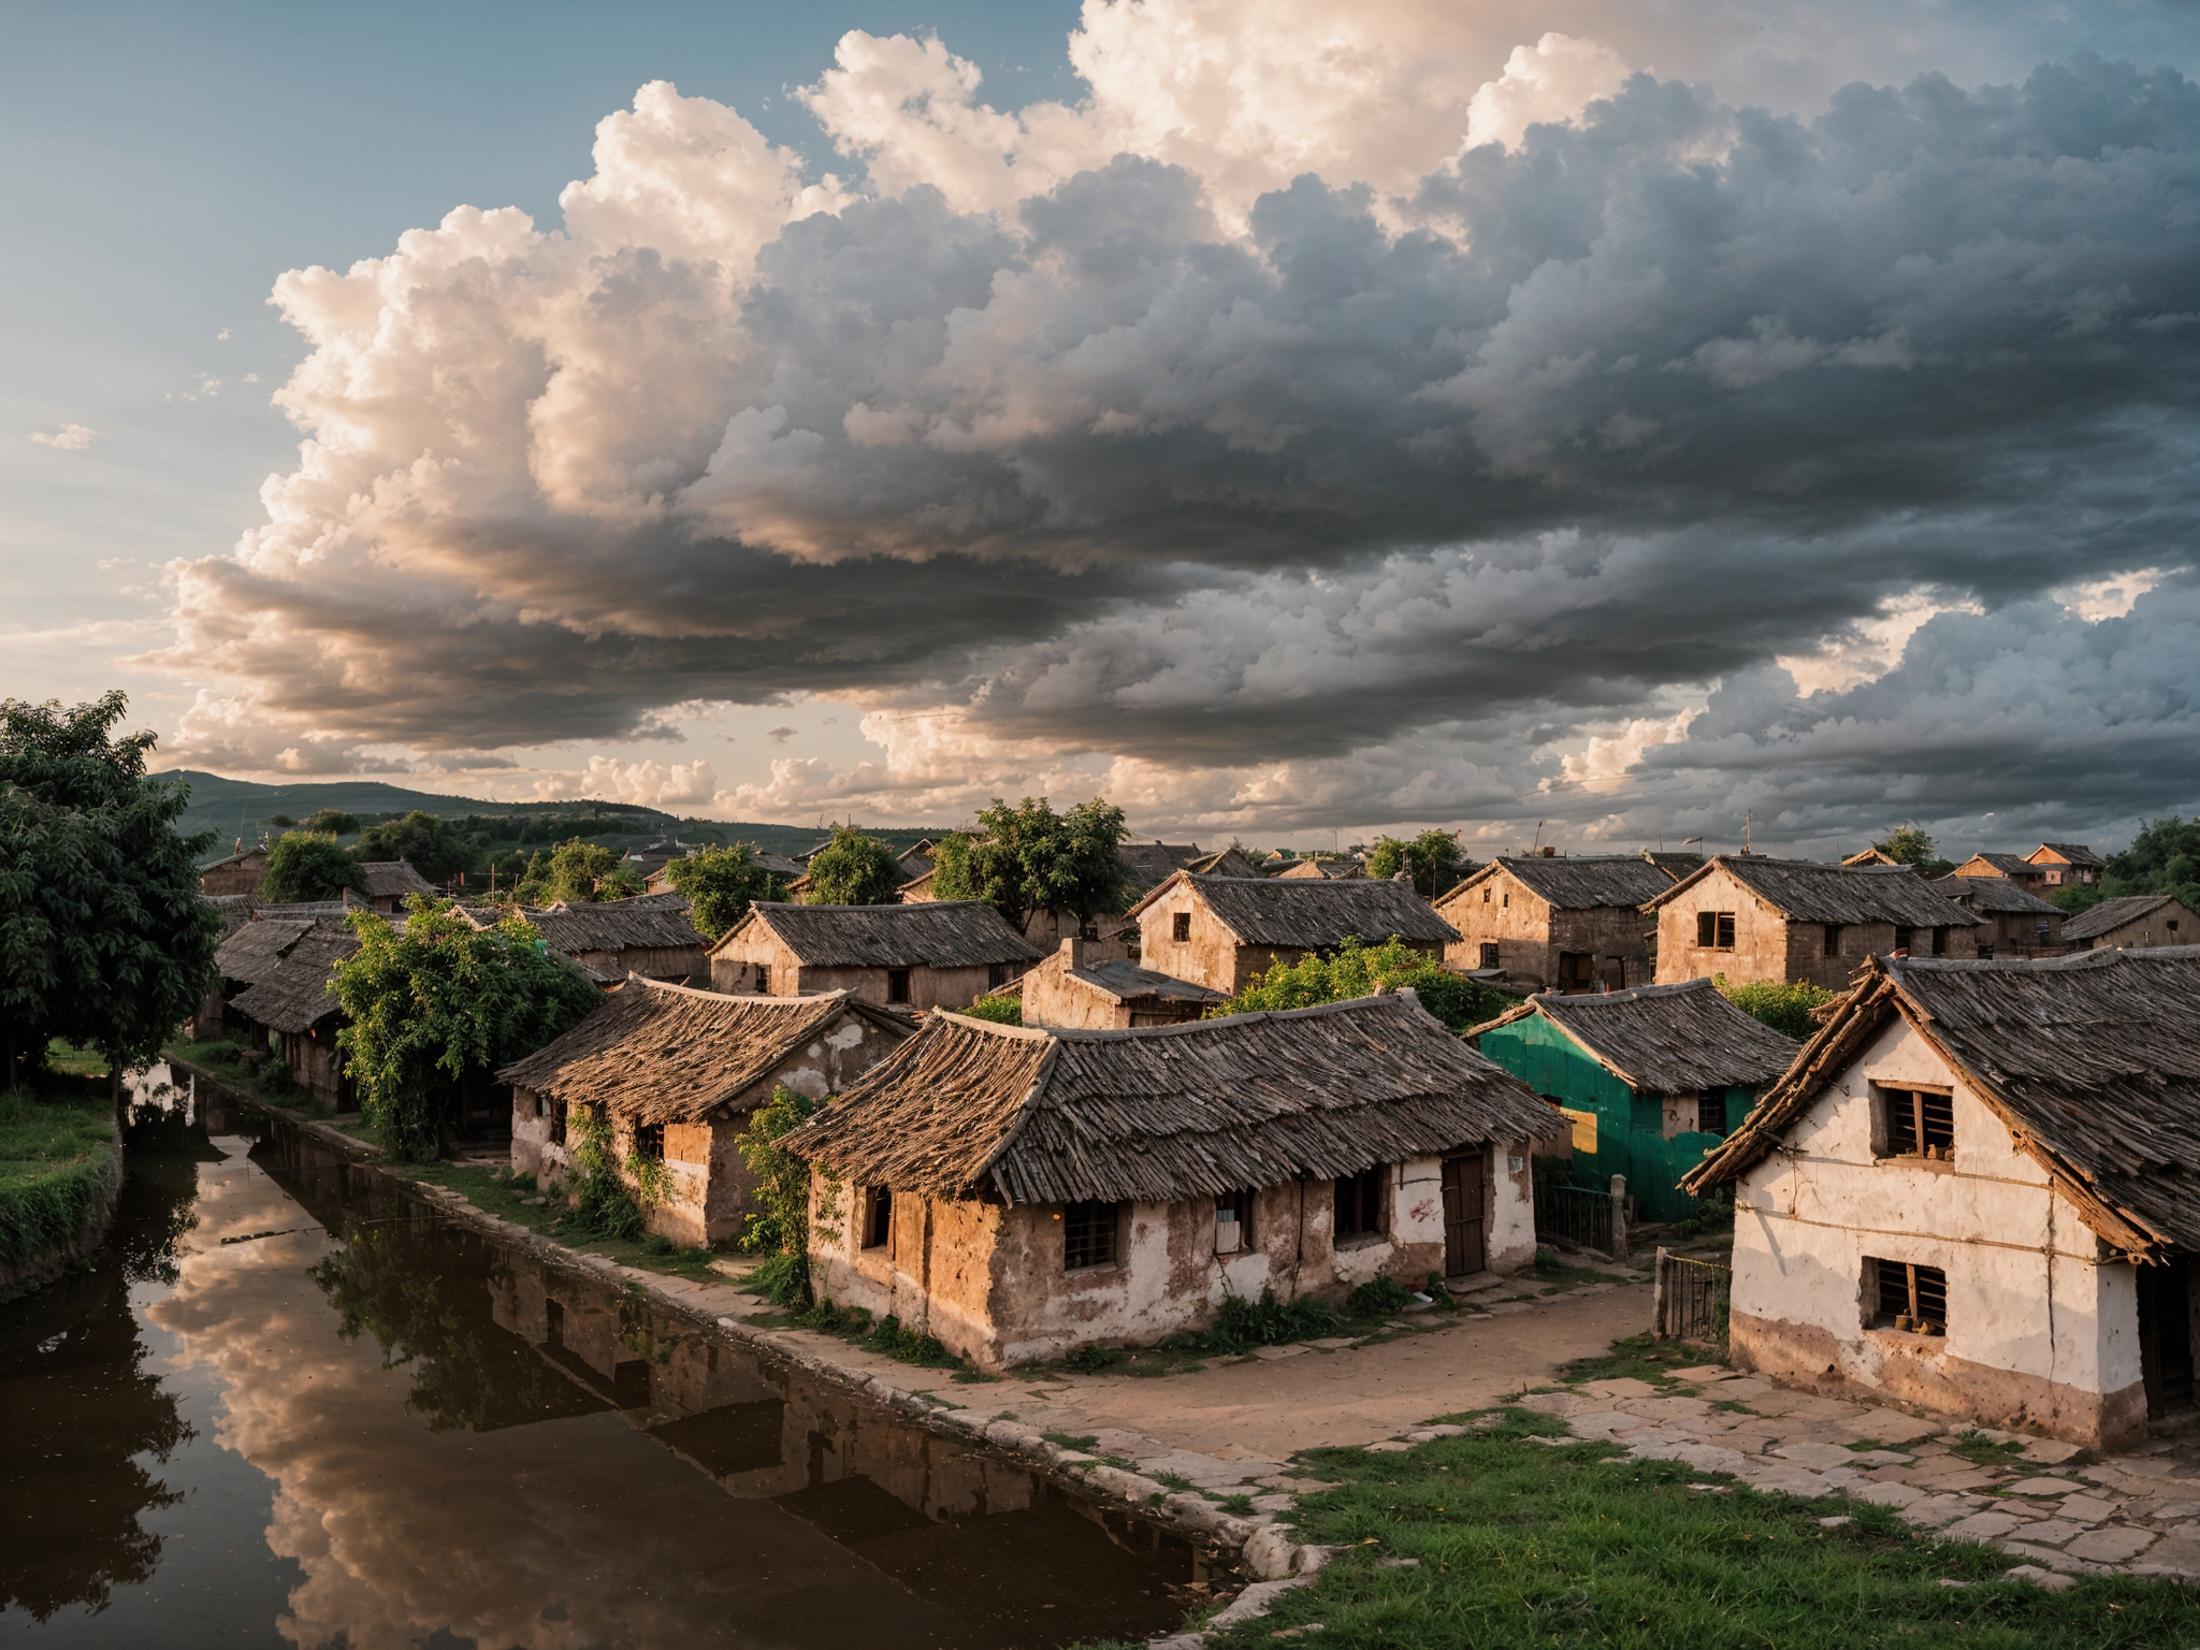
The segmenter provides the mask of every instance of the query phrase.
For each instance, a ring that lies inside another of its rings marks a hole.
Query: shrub
[[[800,1306],[810,1302],[808,1245],[811,1174],[809,1165],[779,1144],[781,1138],[817,1110],[821,1103],[781,1085],[766,1104],[754,1111],[749,1126],[736,1137],[737,1150],[756,1181],[740,1241],[742,1249],[770,1257],[755,1275],[758,1288],[777,1305]]]
[[[1798,1041],[1806,1041],[1818,1028],[1811,1016],[1815,1010],[1845,994],[1802,981],[1732,983],[1720,974],[1715,982],[1721,993],[1737,1007],[1773,1029]]]
[[[611,1124],[599,1108],[589,1105],[573,1105],[568,1118],[568,1149],[573,1207],[567,1219],[576,1234],[593,1239],[632,1238],[643,1231],[644,1210],[618,1174]]]
[[[1022,1026],[1021,1003],[1018,997],[1000,995],[980,997],[961,1012],[973,1018],[1014,1026]]]

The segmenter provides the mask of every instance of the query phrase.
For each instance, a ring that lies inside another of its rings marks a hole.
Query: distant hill
[[[199,770],[168,770],[152,777],[189,783],[191,799],[179,826],[184,832],[213,831],[217,841],[208,858],[225,856],[238,839],[250,844],[283,829],[272,822],[277,815],[298,821],[326,807],[353,814],[368,824],[416,810],[451,821],[470,817],[524,821],[517,840],[522,846],[546,844],[577,835],[626,851],[670,836],[686,843],[749,841],[766,851],[787,854],[805,851],[829,833],[822,826],[698,820],[639,805],[595,800],[504,802],[414,790],[377,781],[317,780],[277,785],[234,779]],[[901,847],[941,831],[921,828],[865,828],[866,832]]]

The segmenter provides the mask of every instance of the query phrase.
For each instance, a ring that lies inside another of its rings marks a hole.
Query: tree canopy
[[[311,831],[341,836],[359,831],[360,821],[356,815],[333,807],[324,807],[307,816],[301,823],[302,828]],[[280,826],[290,823],[279,815],[270,821]]]
[[[1800,1042],[1807,1041],[1819,1028],[1812,1014],[1845,993],[1806,981],[1781,982],[1775,981],[1730,982],[1723,974],[1715,977],[1715,986],[1732,1004],[1771,1028]]]
[[[414,898],[402,932],[373,912],[355,911],[350,919],[361,948],[334,969],[331,987],[348,1021],[339,1033],[338,1046],[359,1095],[364,1118],[391,1150],[410,1159],[433,1158],[467,1095],[488,1087],[496,1069],[544,1045],[587,1013],[601,995],[575,968],[553,956],[533,928],[514,916],[485,931],[423,897]]]
[[[1025,798],[1013,807],[997,797],[979,816],[979,833],[947,836],[935,846],[933,888],[941,899],[978,899],[993,904],[1010,924],[1021,931],[1035,911],[1054,910],[1084,920],[1124,908],[1126,889],[1118,849],[1125,831],[1123,811],[1097,798],[1057,814],[1045,798]]]
[[[152,733],[114,736],[128,700],[118,691],[78,707],[0,700],[0,1088],[18,1082],[57,1036],[97,1049],[116,1071],[149,1058],[198,1003],[209,976],[217,937],[213,914],[198,895],[197,859],[211,846],[210,836],[183,837],[175,827],[188,802],[187,786],[146,779]]]
[[[759,863],[753,845],[741,841],[728,846],[704,848],[668,862],[664,872],[674,889],[690,901],[690,919],[704,939],[714,941],[743,917],[754,901],[776,899],[783,890],[779,879]]]
[[[575,836],[560,843],[546,856],[535,855],[516,891],[519,899],[525,904],[544,905],[558,901],[582,903],[628,897],[641,891],[641,878],[611,848]]]
[[[1424,952],[1412,950],[1395,937],[1373,947],[1348,937],[1335,952],[1275,964],[1236,995],[1210,1011],[1210,1017],[1257,1010],[1283,1010],[1372,995],[1380,988],[1412,987],[1426,1010],[1456,1033],[1493,1018],[1516,1005],[1518,998],[1448,971]]]
[[[360,862],[405,859],[426,879],[442,885],[467,867],[471,858],[466,844],[445,821],[417,809],[396,820],[373,825],[361,833],[352,851]]]
[[[829,843],[812,856],[807,868],[811,886],[806,897],[811,904],[895,904],[903,880],[897,856],[890,845],[844,826],[836,827]]]
[[[1458,884],[1469,866],[1453,833],[1431,827],[1408,839],[1381,835],[1367,858],[1367,874],[1372,878],[1389,879],[1405,871],[1419,896],[1431,900]]]
[[[346,889],[357,890],[362,886],[358,860],[331,835],[300,830],[283,833],[272,845],[259,889],[263,898],[283,902],[322,901],[340,899]]]
[[[1935,864],[1935,840],[1932,835],[1913,822],[1898,826],[1872,845],[1881,853],[1898,863],[1923,868]]]

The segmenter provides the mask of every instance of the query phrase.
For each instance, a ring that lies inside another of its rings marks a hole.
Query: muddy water
[[[1051,1647],[1087,1637],[1139,1637],[1174,1623],[1201,1594],[1198,1556],[1149,1525],[1072,1500],[1010,1460],[932,1436],[869,1404],[738,1350],[595,1280],[551,1268],[425,1213],[287,1127],[174,1099],[136,1107],[116,1234],[90,1270],[0,1310],[0,1645],[335,1650],[748,1646]]]

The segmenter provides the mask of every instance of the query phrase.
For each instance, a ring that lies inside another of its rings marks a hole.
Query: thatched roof
[[[928,901],[893,905],[813,905],[760,902],[713,946],[714,953],[762,929],[780,941],[801,965],[820,968],[979,967],[1037,962],[1043,954],[1009,926],[994,907],[984,901]]]
[[[558,903],[544,909],[524,911],[526,919],[552,948],[570,955],[631,950],[701,948],[705,942],[691,923],[689,901],[675,893],[593,903]]]
[[[313,920],[285,951],[274,967],[229,1003],[232,1012],[277,1032],[300,1033],[340,1011],[328,988],[334,966],[357,951],[360,943],[345,920],[324,917]]]
[[[286,952],[312,927],[315,919],[311,914],[294,916],[253,913],[227,934],[215,951],[215,967],[218,977],[254,985],[271,976]]]
[[[1754,855],[1721,855],[1647,903],[1652,909],[1676,898],[1721,867],[1789,920],[1839,924],[1887,923],[1907,927],[1972,927],[1978,919],[1934,890],[1908,867],[1838,865]]]
[[[1500,873],[1507,873],[1558,910],[1583,910],[1614,907],[1636,908],[1674,886],[1674,879],[1643,855],[1561,857],[1533,855],[1497,857],[1442,896],[1437,903],[1440,908]]]
[[[2061,909],[2033,894],[2014,880],[2002,877],[1960,877],[1951,874],[1931,881],[1928,885],[1944,896],[1978,914],[2063,917]]]
[[[1129,914],[1133,917],[1180,882],[1188,884],[1243,944],[1297,949],[1324,949],[1338,946],[1350,937],[1377,944],[1393,937],[1416,943],[1445,943],[1461,936],[1406,884],[1388,880],[1358,879],[1343,880],[1208,876],[1182,871],[1151,892]]]
[[[2160,894],[2126,896],[2105,900],[2070,918],[2063,927],[2062,936],[2066,942],[2079,942],[2101,937],[2126,924],[2144,918],[2165,905],[2174,903],[2173,896]]]
[[[1406,991],[1308,1008],[1133,1030],[1079,1031],[1008,1027],[941,1012],[831,1105],[784,1138],[789,1149],[853,1182],[948,1198],[995,1198],[1010,1204],[1080,1201],[1166,1201],[1284,1183],[1300,1175],[1331,1178],[1464,1144],[1551,1138],[1564,1127],[1553,1108],[1449,1033]]]
[[[2105,861],[2087,845],[2075,843],[2044,842],[2034,850],[2035,854],[2044,851],[2057,855],[2064,861],[2075,867],[2100,870],[2105,868]]]
[[[842,1020],[854,1015],[901,1038],[914,1031],[908,1020],[865,1004],[846,991],[798,997],[734,996],[633,977],[578,1024],[538,1051],[498,1071],[498,1080],[571,1104],[592,1104],[641,1123],[696,1122],[763,1080]]]
[[[1640,1091],[1668,1093],[1769,1083],[1785,1072],[1802,1045],[1759,1022],[1728,1001],[1708,978],[1674,984],[1643,986],[1609,993],[1572,995],[1539,993],[1505,1015],[1469,1032],[1469,1039],[1535,1014],[1549,1021],[1621,1081]]]
[[[1802,1056],[1735,1135],[1682,1183],[1693,1192],[1733,1179],[1778,1146],[1786,1130],[1896,1014],[1909,1023],[2009,1127],[2014,1144],[2034,1157],[2100,1236],[2118,1250],[2148,1258],[2171,1248],[2200,1252],[2200,946],[1989,962],[1872,958],[1840,1012],[1806,1044]]]
[[[393,861],[372,861],[360,863],[361,892],[368,898],[408,898],[414,894],[435,895],[436,889],[403,858]]]

